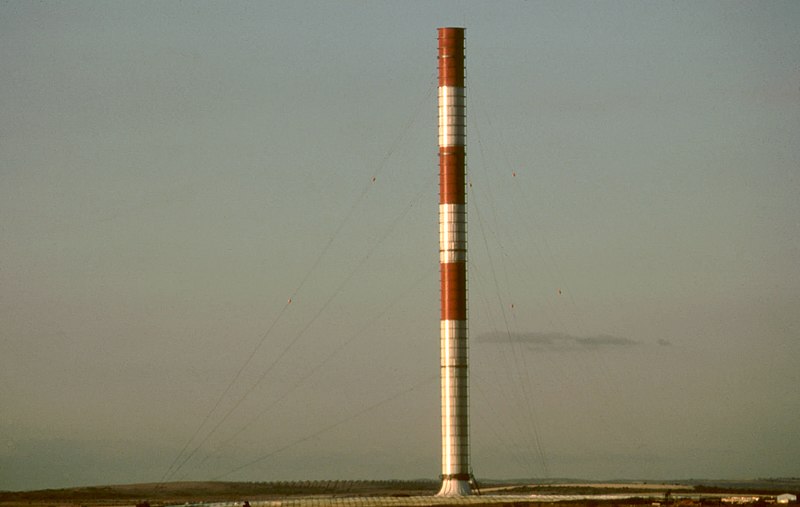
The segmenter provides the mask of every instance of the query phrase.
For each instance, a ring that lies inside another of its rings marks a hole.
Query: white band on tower
[[[439,86],[439,147],[460,146],[464,146],[466,138],[466,116],[465,107],[466,103],[465,92],[465,88],[452,86]]]
[[[466,206],[459,204],[439,204],[439,229],[440,263],[449,263],[459,261],[466,261],[467,238],[466,223]]]

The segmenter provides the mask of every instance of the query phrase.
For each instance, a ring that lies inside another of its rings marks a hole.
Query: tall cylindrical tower
[[[440,180],[439,223],[441,302],[440,338],[441,342],[441,406],[442,428],[442,485],[439,496],[458,496],[471,494],[470,483],[468,394],[467,291],[466,171],[465,167],[466,121],[464,46],[464,28],[438,28],[438,64],[439,72],[438,109]]]

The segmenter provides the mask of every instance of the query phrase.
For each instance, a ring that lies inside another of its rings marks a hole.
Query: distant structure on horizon
[[[442,485],[438,496],[465,496],[471,494],[470,480],[471,472],[469,456],[467,286],[466,174],[465,157],[466,135],[465,58],[465,29],[452,27],[438,28],[438,129],[440,178],[439,183],[439,231],[441,306],[440,337],[441,343],[441,410],[442,432]]]

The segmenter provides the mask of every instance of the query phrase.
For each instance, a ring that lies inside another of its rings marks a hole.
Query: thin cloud
[[[574,338],[577,343],[587,346],[624,346],[637,345],[639,342],[626,338],[603,334],[592,337],[576,337]]]
[[[594,349],[620,349],[639,345],[640,342],[628,338],[604,334],[582,337],[556,332],[501,333],[500,332],[478,334],[475,339],[477,343],[493,343],[504,344],[515,343],[522,344],[528,347],[543,350],[571,350]]]

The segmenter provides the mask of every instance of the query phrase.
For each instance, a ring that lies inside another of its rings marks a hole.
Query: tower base
[[[443,480],[441,489],[436,496],[452,497],[461,496],[469,496],[472,492],[469,481],[460,479],[449,478]]]

